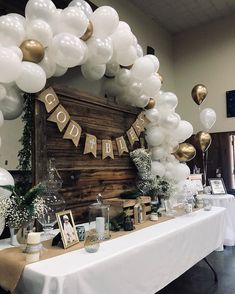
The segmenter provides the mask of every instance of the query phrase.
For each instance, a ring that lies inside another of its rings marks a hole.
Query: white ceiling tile
[[[150,0],[146,1],[136,0],[128,0],[133,4],[137,6],[143,10],[148,15],[160,24],[171,33],[175,33],[186,30],[193,27],[218,19],[227,15],[235,14],[235,0]]]

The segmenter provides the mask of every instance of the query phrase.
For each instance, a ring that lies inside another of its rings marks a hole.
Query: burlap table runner
[[[4,289],[9,291],[13,291],[16,287],[18,283],[25,266],[26,266],[26,254],[22,252],[22,247],[15,247],[11,248],[8,248],[0,251],[0,286]],[[80,242],[66,249],[54,246],[52,248],[51,244],[52,240],[44,241],[43,245],[46,249],[42,251],[41,255],[40,260],[44,260],[70,252],[76,250],[80,249],[84,247],[84,242]],[[158,221],[154,222],[148,220],[141,224],[135,225],[136,230],[132,231],[125,231],[111,232],[111,240],[131,233],[145,228],[171,219],[171,217],[161,216]]]

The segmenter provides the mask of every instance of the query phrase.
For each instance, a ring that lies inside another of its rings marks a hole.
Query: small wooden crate
[[[114,217],[120,213],[129,209],[130,215],[132,218],[134,215],[134,206],[136,203],[136,199],[131,199],[113,198],[109,198],[111,199],[106,199],[104,200],[104,204],[110,205],[110,218]],[[151,201],[151,197],[147,196],[141,196],[142,203],[145,204],[146,208],[146,214],[148,215],[151,211],[151,204],[150,206]]]

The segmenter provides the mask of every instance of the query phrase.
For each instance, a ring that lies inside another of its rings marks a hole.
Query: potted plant
[[[6,221],[6,225],[10,228],[11,238],[11,244],[14,245],[16,244],[15,237],[16,231],[32,222],[37,216],[45,211],[45,207],[44,200],[40,196],[44,189],[42,185],[38,184],[32,188],[24,195],[18,195],[15,190],[13,186],[8,185],[0,186],[2,188],[8,190],[12,193],[10,197],[0,197],[0,216],[4,217]]]

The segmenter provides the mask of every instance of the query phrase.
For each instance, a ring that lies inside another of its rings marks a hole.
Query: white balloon
[[[0,82],[4,83],[8,83],[12,82],[18,78],[20,76],[22,69],[21,61],[18,55],[12,50],[8,48],[2,47],[0,47]]]
[[[118,14],[114,8],[107,6],[102,6],[98,8],[97,8],[90,17],[90,21],[92,22],[93,26],[93,36],[96,36],[104,38],[110,35],[117,29],[119,22],[119,18]]]
[[[160,64],[158,59],[155,55],[149,54],[148,53],[145,57],[149,59],[153,63],[154,67],[154,72],[157,72],[159,68]]]
[[[48,0],[29,0],[25,8],[25,14],[27,21],[31,21],[35,19],[40,19],[45,21],[46,22],[54,29],[57,24],[56,23],[57,11],[56,7],[52,1]]]
[[[77,37],[71,34],[67,33],[61,33],[56,35],[53,39],[52,48],[54,53],[56,63],[64,67],[73,67],[77,65],[80,65],[84,58],[85,50],[86,46],[85,46],[84,42]]]
[[[15,184],[14,185],[14,180],[11,174],[6,170],[0,167],[0,185],[3,186],[9,185],[14,186]],[[11,192],[5,189],[1,188],[0,189],[0,198],[3,197],[7,197],[11,196]]]
[[[25,37],[25,32],[23,24],[13,16],[5,15],[4,15],[0,17],[0,43],[7,47],[10,46],[19,46],[23,41]]]
[[[165,135],[163,129],[159,127],[154,126],[152,127],[147,129],[145,133],[146,137],[146,142],[147,140],[148,145],[153,146],[157,146],[161,145],[164,140]]]
[[[137,44],[136,49],[137,53],[137,57],[143,57],[143,50],[141,46],[142,45]]]
[[[121,69],[120,69],[115,78],[115,81],[118,85],[123,86],[127,86],[129,84],[131,77],[131,75],[130,70],[123,68]]]
[[[179,120],[180,122],[178,115],[174,113],[169,113],[165,115],[163,114],[161,117],[160,123],[162,127],[164,127],[168,129],[173,129],[177,128],[178,124],[179,126]]]
[[[143,84],[143,89],[144,93],[145,93],[151,97],[155,96],[159,91],[161,87],[161,82],[159,78],[159,77],[154,74],[151,75],[151,76],[146,79],[144,79]]]
[[[43,59],[39,64],[45,72],[46,73],[46,77],[48,78],[52,77],[55,73],[56,69],[56,64],[50,48],[49,47],[45,49],[45,50],[44,58]]]
[[[153,109],[146,110],[145,113],[146,118],[151,122],[155,122],[155,123],[159,121],[160,117],[160,113],[159,112],[156,108],[151,108]]]
[[[141,95],[143,91],[143,86],[141,82],[135,81],[129,84],[127,89],[126,91],[127,95],[137,97],[137,96],[141,96]]]
[[[166,155],[166,152],[163,146],[157,146],[159,147],[154,147],[151,149],[152,159],[155,160],[159,160],[163,159]]]
[[[115,77],[118,72],[120,68],[119,64],[117,62],[113,62],[111,63],[107,63],[106,66],[106,70],[105,75],[109,77]]]
[[[214,124],[215,124],[216,120],[216,112],[211,108],[207,108],[203,109],[200,113],[200,120],[203,125],[207,131],[208,130],[211,129]]]
[[[135,61],[137,57],[137,52],[135,47],[133,46],[131,46],[125,50],[121,50],[117,51],[117,55],[116,59],[119,64],[123,66],[127,66],[132,65]]]
[[[137,58],[134,63],[132,69],[131,67],[131,72],[135,78],[142,80],[148,78],[154,71],[154,66],[150,59],[149,59],[144,56],[144,57]]]
[[[131,31],[131,29],[129,25],[125,22],[123,21],[119,21],[119,23],[117,29],[118,31],[119,29],[122,30],[123,29]]]
[[[79,8],[75,6],[71,6],[66,8],[61,12],[60,17],[60,21],[61,23],[59,28],[59,32],[64,32],[73,34],[79,37],[83,36],[87,29],[89,21],[87,17],[83,11]]]
[[[4,123],[4,117],[2,112],[0,109],[0,128]]]
[[[20,76],[16,81],[16,85],[22,90],[29,93],[35,93],[41,90],[42,90],[46,83],[46,75],[44,70],[37,64],[31,62],[27,62],[25,61],[23,62],[22,63],[22,72]]]
[[[111,38],[103,38],[103,39],[96,37],[92,37],[87,41],[88,53],[88,60],[93,63],[96,64],[103,64],[108,62],[111,58],[113,54],[113,47]]]
[[[147,107],[147,105],[149,101],[149,97],[144,94],[140,95],[142,96],[137,97],[134,101],[134,105],[137,107],[144,108],[146,105]]]
[[[105,72],[106,66],[105,64],[100,64],[96,65],[89,62],[87,62],[81,66],[81,70],[84,77],[89,80],[98,80],[102,78]]]
[[[21,62],[23,59],[23,53],[19,47],[15,46],[10,46],[9,49],[11,49],[15,54],[16,52],[16,54],[19,58]]]
[[[182,143],[183,142],[190,137],[193,133],[193,126],[188,121],[182,120],[181,120],[178,125],[178,126],[174,131],[174,136],[178,141],[178,143]]]
[[[176,95],[174,93],[170,92],[162,92],[159,96],[157,100],[158,106],[160,108],[164,108],[166,107],[170,109],[170,110],[174,110],[176,107],[178,103],[178,99]]]
[[[0,84],[0,101],[3,100],[6,96],[7,95],[6,88],[4,85]]]
[[[68,68],[60,66],[61,65],[56,64],[56,68],[55,72],[53,76],[58,77],[62,76],[63,75],[67,72]]]
[[[26,34],[28,39],[33,39],[38,41],[45,47],[47,47],[50,43],[53,37],[53,33],[51,28],[49,24],[43,20],[41,19],[35,19],[27,23],[26,32]]]
[[[181,180],[186,180],[188,178],[190,174],[190,170],[189,168],[186,164],[182,163],[176,163],[175,165],[174,163],[173,170],[171,171],[175,181],[178,182],[183,181]]]
[[[163,177],[165,173],[165,168],[163,164],[157,161],[152,161],[151,167],[151,171],[152,175]]]
[[[15,13],[11,13],[7,15],[10,17],[13,17],[15,19],[20,23],[21,23],[21,24],[25,29],[26,25],[26,21],[25,17],[19,14]]]
[[[10,85],[5,85],[7,93],[7,94],[0,102],[0,108],[3,114],[5,120],[11,120],[15,119],[20,116],[23,110],[24,102],[23,96],[21,94],[18,88],[14,86]]]
[[[113,35],[112,36],[113,43],[117,51],[122,50],[124,50],[132,45],[133,45],[134,41],[134,36],[132,32],[126,29],[117,29]]]
[[[70,2],[69,5],[70,6],[75,6],[81,9],[85,14],[88,18],[90,17],[93,12],[92,8],[90,6],[86,1],[82,0],[74,0]]]

